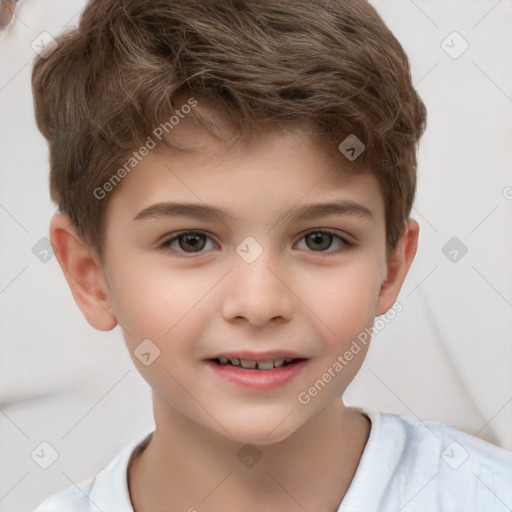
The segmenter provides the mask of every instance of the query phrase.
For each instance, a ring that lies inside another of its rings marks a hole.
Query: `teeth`
[[[286,364],[292,363],[295,360],[292,358],[283,358],[272,360],[262,361],[258,362],[253,360],[240,359],[236,357],[219,357],[218,360],[219,364],[224,365],[231,363],[231,365],[244,368],[245,369],[251,369],[270,370],[274,368],[278,368]]]
[[[261,370],[268,370],[273,369],[274,365],[273,361],[271,360],[267,361],[262,361],[258,362],[258,368]]]
[[[240,363],[243,368],[248,369],[252,369],[256,368],[258,362],[251,360],[240,359]]]

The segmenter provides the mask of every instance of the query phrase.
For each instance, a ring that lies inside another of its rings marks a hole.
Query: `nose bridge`
[[[275,318],[280,318],[288,320],[292,317],[292,294],[286,283],[290,272],[282,272],[286,267],[279,260],[279,256],[269,249],[258,248],[253,241],[249,240],[237,246],[237,252],[227,292],[224,298],[223,313],[227,320],[239,317],[245,317],[252,325],[261,325]]]

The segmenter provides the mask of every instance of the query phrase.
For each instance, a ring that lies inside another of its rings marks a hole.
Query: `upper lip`
[[[243,350],[223,352],[206,359],[217,359],[221,357],[230,358],[235,358],[260,362],[261,361],[266,361],[280,359],[308,359],[305,357],[295,352],[284,350],[273,350],[260,352]]]

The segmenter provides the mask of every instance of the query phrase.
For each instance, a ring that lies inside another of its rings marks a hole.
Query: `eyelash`
[[[170,253],[179,255],[179,257],[192,258],[196,255],[200,255],[204,253],[203,251],[197,252],[192,252],[188,253],[183,251],[174,249],[170,246],[173,242],[178,240],[182,235],[187,234],[205,235],[208,238],[212,238],[208,233],[198,230],[191,230],[187,231],[174,232],[172,237],[165,240],[160,244],[159,248]],[[302,236],[299,241],[314,233],[317,234],[327,234],[339,239],[342,243],[344,247],[329,251],[316,251],[310,250],[307,252],[317,253],[324,257],[335,255],[354,246],[354,244],[350,242],[345,238],[329,230],[311,230]],[[191,256],[183,256],[183,254],[187,254]]]

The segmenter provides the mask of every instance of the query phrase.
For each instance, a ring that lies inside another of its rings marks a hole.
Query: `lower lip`
[[[211,361],[205,361],[215,374],[224,380],[237,386],[248,390],[262,392],[268,392],[282,387],[296,378],[306,365],[309,360],[302,360],[298,362],[270,370],[246,369],[230,365],[221,365]]]

